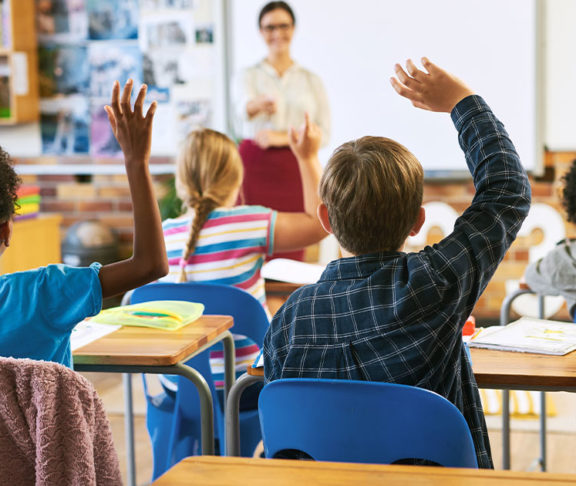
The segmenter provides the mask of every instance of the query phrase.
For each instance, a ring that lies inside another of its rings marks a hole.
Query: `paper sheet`
[[[323,265],[311,264],[288,259],[279,258],[269,261],[263,265],[261,273],[264,278],[284,282],[299,284],[309,284],[316,283],[319,279],[325,268]]]
[[[122,326],[100,324],[92,322],[89,320],[84,320],[77,325],[73,330],[71,334],[71,350],[74,351],[104,336],[113,332],[122,327]]]

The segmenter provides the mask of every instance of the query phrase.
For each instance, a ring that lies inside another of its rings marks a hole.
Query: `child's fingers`
[[[145,119],[150,123],[153,121],[153,118],[157,108],[157,102],[155,101],[153,101],[146,113]]]
[[[421,62],[423,66],[428,72],[431,75],[437,74],[440,70],[440,68],[430,61],[427,57],[422,57]]]
[[[393,87],[398,94],[412,101],[420,101],[420,95],[399,82],[396,78],[392,77],[391,76],[390,81]]]
[[[106,105],[104,108],[108,116],[109,122],[111,126],[113,133],[116,133],[116,121],[113,110],[110,106]]]
[[[115,81],[113,86],[111,103],[111,107],[116,117],[121,116],[122,112],[120,107],[119,98],[120,86],[118,81]]]
[[[406,67],[409,75],[415,79],[420,82],[422,82],[425,78],[428,75],[419,69],[417,67],[410,58],[406,62]]]
[[[288,136],[289,134],[289,142],[291,146],[296,145],[298,141],[298,139],[296,131],[294,128],[295,127],[291,127],[290,126]]]
[[[143,107],[145,98],[147,91],[147,85],[143,84],[140,89],[137,96],[134,106],[134,112],[141,117],[143,116]]]
[[[399,64],[395,64],[395,73],[399,81],[407,87],[412,88],[415,84],[419,83],[418,82],[409,76]]]
[[[131,112],[130,101],[133,83],[132,79],[128,79],[124,87],[122,94],[120,103],[123,113],[127,114]]]

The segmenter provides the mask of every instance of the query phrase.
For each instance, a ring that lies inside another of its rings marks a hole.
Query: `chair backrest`
[[[70,369],[56,363],[26,359],[0,358],[0,393],[2,397],[0,411],[0,477],[12,484],[121,484],[121,476],[109,422],[102,404],[93,386],[87,379]]]
[[[146,285],[134,290],[130,302],[133,304],[153,300],[183,300],[204,303],[205,309],[204,314],[232,315],[234,319],[233,333],[245,335],[262,347],[264,335],[269,325],[268,318],[264,309],[257,299],[245,291],[229,285],[201,283],[196,282],[174,283],[167,283],[161,282]]]
[[[424,459],[448,467],[478,467],[473,441],[468,425],[459,410],[450,402],[438,394],[424,389],[398,384],[345,380],[303,379],[282,379],[270,383],[263,388],[259,400],[260,420],[266,457],[273,458],[283,451],[290,450],[302,451],[316,460],[328,461],[390,464],[403,459]]]

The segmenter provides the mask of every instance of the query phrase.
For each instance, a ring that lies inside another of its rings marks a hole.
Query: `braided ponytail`
[[[210,214],[218,205],[214,200],[206,197],[202,197],[193,205],[194,211],[194,215],[189,236],[180,261],[180,265],[181,271],[178,283],[187,282],[186,267],[187,263],[190,256],[194,251],[199,238],[200,232]]]

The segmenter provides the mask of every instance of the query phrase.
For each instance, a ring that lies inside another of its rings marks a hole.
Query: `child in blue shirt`
[[[472,433],[479,466],[485,468],[493,467],[487,431],[475,378],[462,341],[462,327],[516,235],[529,210],[530,185],[515,149],[503,126],[484,101],[459,80],[424,58],[422,71],[408,60],[407,72],[398,65],[392,83],[395,90],[419,108],[451,114],[476,190],[472,203],[456,222],[452,233],[437,244],[416,253],[402,252],[405,240],[419,231],[424,221],[423,196],[423,169],[418,160],[403,145],[382,137],[366,137],[343,144],[333,154],[322,176],[318,214],[325,229],[335,234],[344,257],[330,263],[318,282],[295,291],[274,317],[264,340],[264,366],[266,382],[282,378],[325,378],[391,382],[426,388],[447,398],[463,413]]]
[[[130,259],[103,266],[96,262],[88,267],[74,267],[58,264],[27,271],[0,276],[0,356],[54,361],[71,367],[70,334],[75,325],[86,317],[95,315],[100,311],[103,298],[119,294],[162,277],[169,271],[160,217],[148,168],[152,126],[156,103],[152,104],[144,116],[143,109],[146,92],[145,84],[140,90],[132,109],[130,102],[133,82],[128,80],[121,95],[119,82],[114,83],[111,105],[105,107],[114,133],[122,149],[133,203],[134,229],[133,255]],[[0,148],[0,256],[9,245],[12,232],[12,219],[15,212],[16,194],[20,181],[13,168],[8,154]]]

